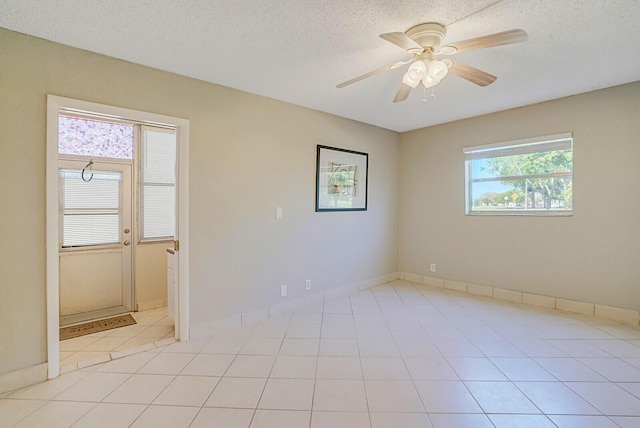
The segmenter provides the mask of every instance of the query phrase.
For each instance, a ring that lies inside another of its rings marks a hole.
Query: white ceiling
[[[0,26],[46,39],[341,116],[401,132],[640,80],[640,2],[636,0],[253,0],[0,0]],[[335,85],[356,76],[409,57],[403,50],[379,38],[380,33],[403,31],[421,22],[437,22],[447,26],[446,43],[517,28],[528,31],[529,42],[457,54],[453,58],[498,76],[496,83],[483,88],[451,75],[435,88],[437,97],[422,103],[423,91],[417,88],[404,103],[391,103],[406,67],[385,72],[342,89]]]

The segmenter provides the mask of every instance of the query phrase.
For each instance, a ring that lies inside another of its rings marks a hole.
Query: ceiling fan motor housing
[[[407,30],[405,34],[420,45],[424,47],[430,47],[435,51],[444,40],[446,33],[445,27],[440,24],[434,23],[424,23],[415,26]]]

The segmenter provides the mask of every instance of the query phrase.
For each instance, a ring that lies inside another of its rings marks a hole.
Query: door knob
[[[125,240],[123,244],[126,246],[129,246],[130,245],[130,241],[129,240]]]
[[[124,228],[124,233],[126,234],[130,233],[130,229],[126,228],[125,230]]]

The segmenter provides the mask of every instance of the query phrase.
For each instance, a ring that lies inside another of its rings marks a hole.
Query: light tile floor
[[[71,371],[54,380],[17,390],[0,399],[0,426],[33,427],[158,427],[305,428],[522,427],[599,428],[640,426],[640,329],[596,318],[504,302],[396,280],[391,283],[255,324],[217,329],[211,337],[157,347],[108,362]]]
[[[153,343],[164,343],[163,339],[170,339],[174,337],[174,323],[167,315],[167,307],[138,312],[131,314],[136,321],[135,325],[128,326],[82,336],[75,338],[60,341],[60,363],[62,372],[74,370],[80,367],[110,360],[112,356],[116,357],[133,349],[143,347],[153,347]]]

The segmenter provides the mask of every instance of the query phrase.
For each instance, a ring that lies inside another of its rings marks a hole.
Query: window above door
[[[134,159],[134,125],[112,121],[85,118],[68,115],[59,115],[58,138],[58,154],[63,155],[71,155],[90,156],[103,158]]]

